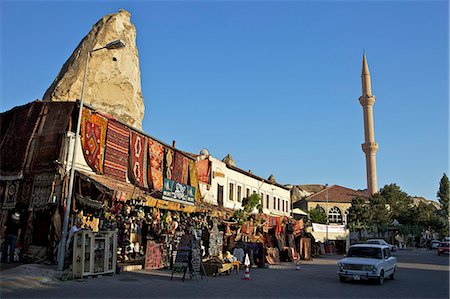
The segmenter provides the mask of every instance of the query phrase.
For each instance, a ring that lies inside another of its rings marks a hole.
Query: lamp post
[[[325,185],[326,189],[326,195],[325,193],[326,204],[326,245],[328,242],[328,227],[329,223],[328,210],[328,184]]]
[[[81,122],[83,105],[84,105],[84,95],[87,75],[89,62],[90,57],[93,52],[104,49],[119,49],[125,47],[125,44],[120,40],[115,40],[110,42],[104,46],[88,51],[86,61],[84,76],[82,87],[81,97],[79,110],[76,131],[73,151],[72,156],[71,167],[69,181],[68,192],[66,202],[66,206],[64,214],[63,223],[62,233],[58,253],[58,270],[62,271],[64,267],[64,263],[65,253],[67,238],[69,217],[71,209],[71,201],[73,193],[74,177],[75,167],[75,163],[78,145],[78,137],[80,133]]]

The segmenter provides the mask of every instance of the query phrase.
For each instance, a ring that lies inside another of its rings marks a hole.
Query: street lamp
[[[326,245],[328,242],[328,227],[329,223],[328,210],[328,184],[325,185],[326,189],[326,195],[325,193],[326,204]]]
[[[105,49],[109,50],[114,49],[119,49],[125,47],[125,44],[120,40],[115,40],[108,43],[104,46],[88,51],[86,61],[84,76],[82,87],[81,97],[78,117],[75,138],[74,146],[72,156],[70,175],[69,180],[68,193],[66,201],[66,206],[64,214],[63,223],[62,233],[58,253],[58,270],[62,271],[64,267],[65,250],[66,246],[67,234],[69,218],[71,207],[71,202],[73,191],[74,180],[75,164],[76,156],[78,145],[78,137],[80,133],[81,122],[83,105],[84,105],[84,95],[87,75],[89,62],[90,57],[93,52]]]

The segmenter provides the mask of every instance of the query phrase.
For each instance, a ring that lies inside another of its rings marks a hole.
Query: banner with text
[[[328,225],[328,232],[337,233],[342,233],[346,231],[345,225]],[[327,230],[327,225],[324,224],[312,223],[314,233],[315,232],[326,232]]]

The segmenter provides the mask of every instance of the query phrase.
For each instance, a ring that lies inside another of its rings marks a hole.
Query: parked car
[[[450,242],[440,242],[438,248],[437,246],[438,254],[438,255],[445,254],[449,254],[450,252]]]
[[[370,280],[368,279],[376,280],[377,284],[383,285],[385,278],[395,279],[396,265],[396,258],[392,256],[389,247],[385,245],[369,244],[357,244],[351,246],[348,251],[346,257],[338,261],[337,264],[339,269],[337,272],[340,282],[345,282],[348,280]]]
[[[385,241],[386,240],[380,239],[370,239],[366,241],[366,244],[373,244],[384,245],[389,247],[391,251],[393,251],[397,250],[397,246],[395,245],[390,244]]]
[[[439,245],[441,242],[442,241],[436,240],[431,240],[430,248],[428,249],[437,249]]]

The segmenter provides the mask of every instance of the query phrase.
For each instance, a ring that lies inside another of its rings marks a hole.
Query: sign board
[[[164,179],[163,190],[163,194],[162,198],[164,199],[182,203],[187,204],[194,204],[195,198],[196,188],[191,186],[187,185],[165,178]]]
[[[201,252],[200,241],[198,240],[194,240],[192,244],[191,255],[191,259],[192,271],[196,274],[200,273],[201,269],[201,260],[202,262],[201,256]]]
[[[345,226],[346,225],[328,225],[328,232],[337,233],[343,233],[346,231]],[[327,230],[327,225],[325,224],[312,223],[314,233],[315,232],[326,232]]]
[[[163,244],[157,244],[153,241],[148,240],[147,243],[146,253],[145,260],[145,264],[144,268],[147,269],[160,269],[164,267],[163,264]]]

